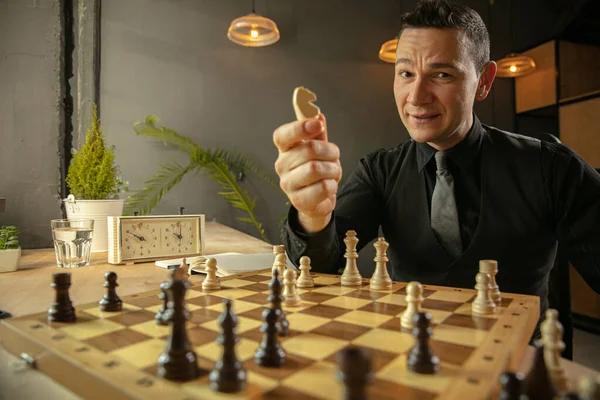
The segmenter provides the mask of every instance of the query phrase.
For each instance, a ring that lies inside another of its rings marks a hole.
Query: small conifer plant
[[[98,118],[97,111],[97,105],[94,103],[92,119],[86,133],[86,140],[80,152],[75,151],[69,167],[66,182],[70,191],[77,199],[86,200],[102,200],[112,198],[118,194],[123,183],[118,174],[118,168],[114,163],[115,158],[114,147],[107,147],[105,144],[103,129]]]

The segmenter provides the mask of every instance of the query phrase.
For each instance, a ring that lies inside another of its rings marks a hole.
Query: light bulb
[[[251,29],[250,34],[252,38],[257,38],[258,36],[259,35],[257,30],[255,29]]]
[[[515,65],[511,65],[509,69],[511,73],[512,71],[513,73],[517,71],[517,67]]]

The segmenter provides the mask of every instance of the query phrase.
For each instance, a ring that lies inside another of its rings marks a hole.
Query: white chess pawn
[[[299,268],[301,272],[296,284],[298,288],[307,288],[314,287],[314,282],[312,277],[310,274],[311,264],[310,266],[311,261],[309,257],[304,256],[300,258],[300,266]]]
[[[401,328],[408,329],[414,328],[413,319],[415,314],[421,311],[421,304],[423,301],[422,292],[423,294],[423,288],[420,282],[413,281],[409,282],[406,288],[406,295],[405,300],[407,304],[407,307],[401,318]]]
[[[190,272],[188,264],[186,262],[186,258],[183,258],[181,263],[177,270],[177,278],[180,279],[188,280],[190,276]]]
[[[567,380],[563,369],[560,362],[560,355],[566,346],[562,340],[563,334],[563,327],[558,318],[558,311],[554,309],[548,309],[546,312],[546,319],[540,324],[541,342],[543,343],[545,364],[550,373],[553,382],[559,391],[567,391]]]
[[[487,315],[495,313],[496,305],[490,295],[490,284],[491,278],[489,274],[480,272],[476,276],[476,283],[475,288],[477,291],[477,295],[475,299],[472,304],[472,314],[481,315]]]
[[[498,265],[497,261],[493,260],[480,260],[479,265],[479,272],[481,272],[489,274],[491,278],[490,283],[490,294],[492,299],[497,305],[501,305],[501,293],[498,286],[496,282],[496,276],[498,272]]]
[[[221,288],[221,284],[219,279],[216,274],[217,268],[217,264],[216,259],[212,258],[208,258],[205,269],[206,273],[206,277],[202,283],[202,290],[216,290]]]
[[[275,258],[275,260],[272,268],[272,272],[276,269],[280,270],[279,271],[279,275],[280,279],[284,276],[285,271],[287,267],[287,258],[285,253],[278,253]]]
[[[346,252],[344,256],[347,259],[345,268],[341,278],[341,286],[362,286],[362,277],[359,272],[356,260],[358,257],[358,252],[355,250],[359,240],[356,236],[356,232],[352,230],[348,230],[344,241],[346,245]]]
[[[296,306],[300,305],[302,301],[299,295],[296,290],[296,271],[290,269],[286,269],[284,276],[284,290],[283,294],[284,298],[284,304],[288,306]]]
[[[386,254],[386,251],[389,245],[384,239],[383,237],[379,237],[377,241],[373,244],[376,250],[376,255],[374,259],[377,265],[370,281],[370,286],[371,290],[390,290],[392,287],[392,281],[388,273],[386,265],[389,260]]]

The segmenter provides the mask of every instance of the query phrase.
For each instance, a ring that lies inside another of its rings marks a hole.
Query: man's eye
[[[436,74],[435,77],[440,78],[446,78],[450,77],[450,74],[444,72],[440,72]]]
[[[399,75],[405,78],[408,78],[412,76],[412,74],[410,72],[406,71],[401,71]]]

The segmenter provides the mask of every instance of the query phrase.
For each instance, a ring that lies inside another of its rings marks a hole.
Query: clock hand
[[[177,238],[181,240],[182,238],[183,237],[179,234],[173,233],[173,235],[177,237]]]
[[[143,241],[147,240],[143,237],[130,232],[129,233],[129,234],[135,237],[139,240],[142,241]]]

